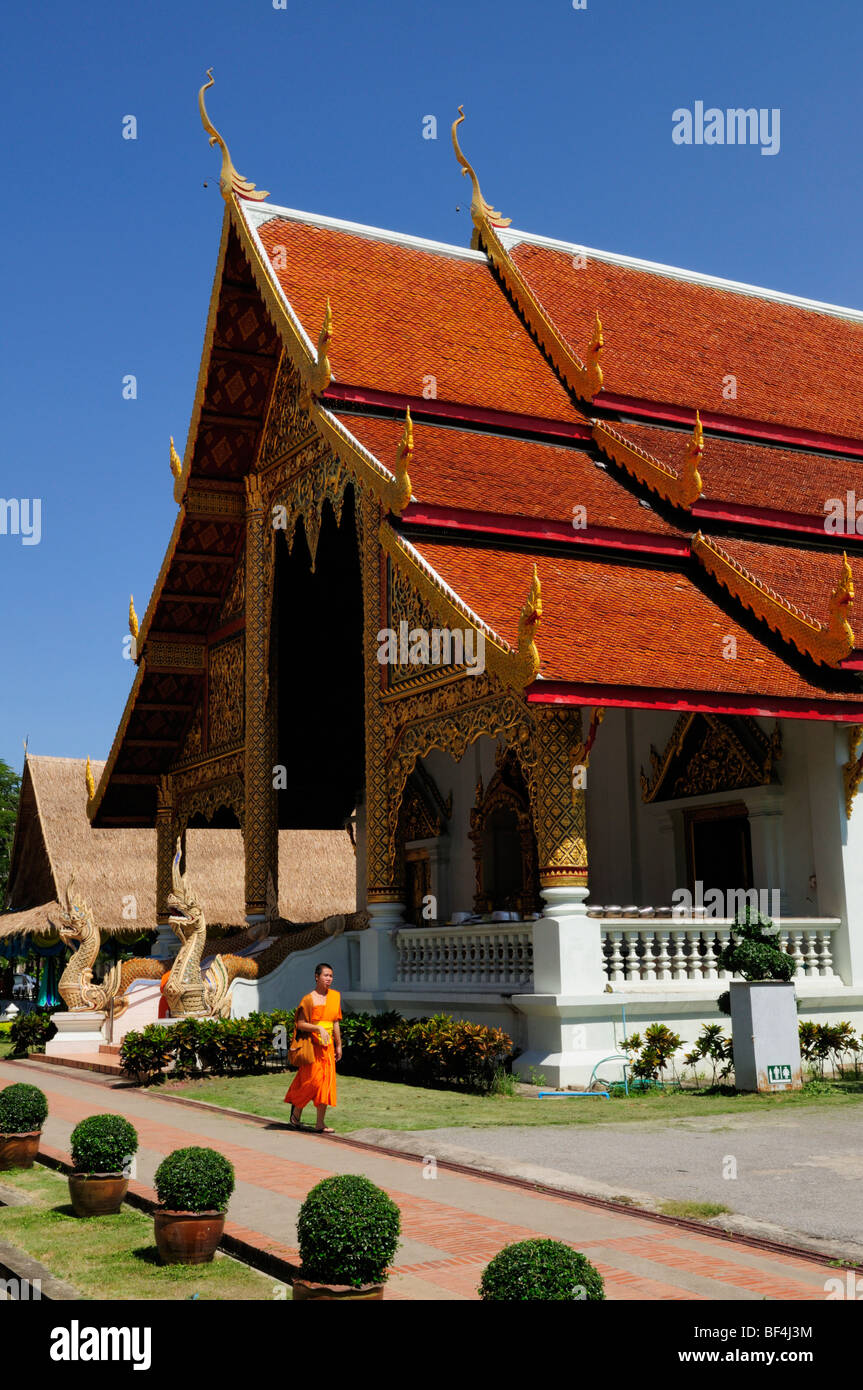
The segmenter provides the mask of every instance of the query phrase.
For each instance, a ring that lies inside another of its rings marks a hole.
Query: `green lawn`
[[[651,1092],[628,1099],[537,1099],[533,1097],[481,1096],[340,1075],[338,1082],[339,1105],[328,1111],[327,1121],[338,1133],[367,1128],[406,1130],[459,1126],[476,1127],[527,1125],[661,1122],[666,1119],[748,1112],[757,1113],[784,1107],[853,1105],[863,1101],[863,1083],[822,1083],[808,1091],[770,1095],[726,1095],[697,1092]],[[165,1090],[176,1094],[288,1122],[289,1110],[283,1099],[293,1074],[287,1073],[169,1083]],[[305,1124],[314,1124],[314,1108],[308,1107],[303,1116]]]
[[[32,1199],[28,1205],[0,1208],[0,1236],[46,1266],[54,1275],[71,1283],[85,1298],[116,1300],[186,1300],[196,1296],[201,1300],[271,1300],[277,1295],[291,1297],[277,1282],[218,1252],[212,1264],[199,1266],[163,1266],[157,1263],[152,1217],[125,1205],[117,1216],[77,1219],[69,1203],[67,1180],[62,1175],[38,1165],[32,1169],[0,1173],[0,1183],[22,1190]]]

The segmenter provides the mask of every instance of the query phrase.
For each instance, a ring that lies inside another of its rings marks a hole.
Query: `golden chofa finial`
[[[603,330],[598,311],[595,315],[595,321],[593,333],[589,347],[585,366],[586,372],[586,386],[589,399],[593,398],[603,387],[603,372],[601,364],[601,357],[604,346]]]
[[[170,466],[175,482],[179,482],[182,472],[182,462],[176,450],[173,437],[171,435],[170,440]]]
[[[86,761],[85,778],[88,802],[92,801],[95,796],[96,789],[89,756]]]
[[[534,565],[533,575],[526,602],[520,612],[518,627],[518,669],[520,683],[526,686],[534,680],[540,668],[540,658],[536,640],[536,635],[542,616],[541,586],[536,565]]]
[[[691,507],[701,494],[703,489],[703,483],[700,470],[704,449],[703,429],[700,419],[700,414],[697,410],[694,428],[688,444],[681,475],[681,501],[684,506]]]
[[[315,392],[319,394],[327,388],[332,378],[332,372],[327,353],[332,339],[332,312],[329,298],[328,297],[322,326],[318,338],[314,385]]]
[[[207,72],[208,80],[199,90],[199,107],[201,119],[205,131],[209,136],[210,146],[218,144],[222,152],[222,166],[220,176],[220,188],[226,202],[231,195],[248,200],[261,201],[269,196],[267,191],[256,190],[255,185],[240,175],[233,165],[226,143],[209,120],[204,99],[204,92],[214,84],[211,67]]]
[[[412,417],[408,406],[406,413],[404,429],[398,448],[395,465],[395,478],[390,490],[388,501],[390,511],[399,516],[411,499],[412,487],[409,471],[412,461],[414,445]]]
[[[511,219],[505,218],[488,203],[483,198],[476,173],[461,151],[457,134],[457,127],[465,119],[463,106],[459,106],[459,115],[452,125],[452,139],[456,157],[462,168],[462,176],[469,175],[472,183],[472,192],[471,213],[475,228],[479,231],[480,224],[484,221],[494,228],[507,228],[511,223]]]
[[[853,577],[847,554],[843,552],[842,568],[836,584],[831,592],[829,603],[829,616],[828,631],[832,637],[846,640],[851,650],[855,644],[855,636],[848,619],[848,610],[854,599],[854,590]]]
[[[139,630],[139,621],[135,609],[133,596],[130,594],[129,615],[129,631],[133,638],[137,641]]]

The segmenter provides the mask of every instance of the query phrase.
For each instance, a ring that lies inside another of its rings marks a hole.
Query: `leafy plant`
[[[690,1052],[684,1055],[685,1064],[693,1067],[697,1079],[697,1063],[703,1060],[709,1061],[712,1068],[711,1085],[715,1086],[717,1082],[717,1071],[720,1079],[728,1077],[733,1069],[732,1039],[722,1034],[722,1024],[704,1024]]]
[[[173,1058],[173,1044],[171,1040],[171,1030],[157,1024],[148,1024],[142,1032],[130,1031],[124,1036],[120,1052],[120,1059],[125,1071],[143,1083],[160,1075],[170,1065]]]
[[[729,941],[720,954],[720,964],[723,969],[741,975],[745,981],[773,980],[786,982],[792,980],[796,969],[794,958],[777,945],[777,929],[770,918],[754,911],[748,903],[743,912],[738,912],[730,932]]]
[[[672,1061],[674,1054],[682,1045],[682,1039],[679,1034],[672,1032],[665,1024],[654,1022],[645,1029],[644,1040],[638,1032],[622,1040],[621,1049],[633,1057],[630,1065],[633,1076],[645,1080],[658,1081],[665,1069]]]
[[[159,1164],[154,1181],[159,1202],[163,1208],[173,1211],[205,1212],[226,1210],[235,1182],[233,1166],[224,1156],[211,1148],[199,1147],[188,1147],[173,1151]]]
[[[858,1075],[859,1069],[858,1057],[863,1048],[863,1043],[857,1039],[851,1024],[847,1021],[836,1024],[819,1024],[810,1020],[799,1020],[799,1033],[801,1056],[823,1081],[826,1063],[832,1059],[831,1067],[844,1077],[842,1059],[850,1052],[854,1059],[854,1076]]]
[[[15,1083],[4,1088],[0,1093],[0,1134],[13,1135],[30,1133],[41,1130],[48,1113],[47,1099],[42,1090],[35,1086],[25,1083]]]
[[[387,1269],[398,1247],[400,1230],[400,1211],[388,1195],[364,1176],[338,1175],[323,1180],[309,1192],[300,1209],[297,1225],[302,1277],[314,1282],[355,1286],[383,1283],[387,1276]]]
[[[479,1288],[480,1298],[486,1301],[598,1301],[605,1299],[604,1284],[601,1274],[586,1257],[561,1242],[549,1239],[531,1239],[509,1245],[499,1252],[485,1268]]]
[[[55,1031],[50,1012],[45,1010],[33,1010],[19,1015],[12,1021],[9,1030],[9,1035],[13,1045],[12,1056],[17,1057],[26,1056],[30,1050],[41,1050]]]
[[[71,1154],[75,1172],[86,1174],[110,1174],[123,1173],[138,1147],[138,1135],[133,1125],[122,1116],[110,1114],[98,1114],[83,1119],[74,1129],[71,1136]]]

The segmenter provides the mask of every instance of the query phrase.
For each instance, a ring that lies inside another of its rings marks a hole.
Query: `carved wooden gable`
[[[689,713],[680,716],[662,755],[651,745],[651,776],[641,771],[642,798],[646,803],[765,785],[774,779],[774,762],[781,756],[781,733],[778,720],[773,735],[767,736],[752,717]]]

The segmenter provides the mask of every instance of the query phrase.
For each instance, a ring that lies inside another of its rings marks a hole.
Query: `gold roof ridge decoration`
[[[182,473],[182,462],[176,450],[173,436],[170,436],[170,467],[174,479],[175,485],[180,481]]]
[[[88,804],[93,800],[96,790],[89,754],[86,761],[85,776],[85,782],[88,800]]]
[[[514,300],[527,328],[569,389],[582,400],[591,401],[602,387],[602,374],[598,360],[601,349],[601,325],[596,324],[591,345],[591,359],[586,365],[570,347],[515,264],[496,232],[510,226],[511,219],[504,218],[483,199],[475,171],[461,150],[456,128],[465,119],[463,109],[460,105],[460,115],[453,124],[452,137],[455,153],[463,174],[471,177],[473,189],[471,212],[474,229],[471,244],[473,248],[483,250]]]
[[[828,624],[823,625],[760,580],[722,548],[715,539],[705,537],[700,530],[691,541],[692,552],[707,571],[743,605],[802,653],[825,665],[837,667],[849,656],[855,645],[854,633],[847,619],[847,608],[854,598],[853,578],[847,556],[843,553],[843,565],[830,596]]]
[[[647,487],[672,504],[690,510],[701,494],[703,485],[698,465],[703,454],[703,434],[698,413],[696,423],[689,441],[682,469],[679,473],[625,437],[622,433],[607,422],[594,419],[591,423],[592,438],[606,457],[623,468]]]
[[[240,175],[233,164],[225,141],[212,124],[207,113],[204,97],[205,91],[214,85],[213,69],[209,68],[207,72],[208,80],[199,90],[199,109],[203,128],[208,135],[210,146],[218,144],[222,152],[222,165],[220,175],[220,188],[224,199],[227,203],[231,196],[256,201],[262,201],[270,195],[265,190],[256,190],[255,185]]]
[[[595,314],[594,331],[589,345],[586,369],[588,388],[591,399],[602,390],[603,383],[603,372],[601,364],[601,357],[604,346],[604,339],[602,325],[598,311]]]
[[[129,614],[129,630],[131,635],[137,643],[139,632],[139,623],[134,604],[133,596],[130,593]]]
[[[528,685],[534,680],[540,669],[540,656],[536,641],[536,634],[542,619],[541,585],[536,564],[534,564],[533,573],[526,600],[520,612],[518,626],[518,654],[519,674],[524,677],[523,684]]]
[[[853,807],[853,803],[863,777],[863,754],[860,750],[861,740],[863,740],[863,724],[851,725],[848,731],[848,748],[849,756],[848,760],[843,766],[843,780],[844,784],[846,817],[851,818]]]
[[[409,470],[412,462],[414,447],[413,424],[408,405],[406,412],[404,430],[397,451],[394,472],[395,481],[390,490],[389,507],[392,512],[399,515],[409,503],[412,495],[412,486]]]

